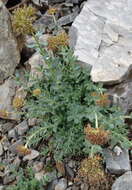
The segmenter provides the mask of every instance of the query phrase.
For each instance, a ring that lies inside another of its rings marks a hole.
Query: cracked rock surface
[[[71,46],[74,47],[74,53],[78,58],[78,59],[82,64],[87,66],[90,65],[92,66],[91,73],[92,80],[95,82],[101,82],[109,84],[115,84],[123,81],[126,76],[130,73],[132,66],[132,8],[131,10],[132,4],[131,0],[99,0],[101,1],[95,0],[88,0],[85,4],[80,14],[76,18],[71,28],[70,32],[71,42]]]

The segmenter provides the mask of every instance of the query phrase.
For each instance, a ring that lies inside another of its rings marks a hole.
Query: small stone
[[[0,186],[0,190],[5,190],[5,186]]]
[[[66,171],[67,175],[71,178],[74,178],[74,172],[72,168],[70,168],[67,164],[66,167]]]
[[[40,181],[41,180],[43,179],[45,171],[40,171],[42,172],[35,173],[35,178]]]
[[[30,160],[32,160],[38,157],[39,156],[39,152],[35,150],[31,150],[31,153],[23,157],[23,161]]]
[[[127,171],[130,171],[131,169],[129,157],[128,150],[122,149],[122,153],[121,151],[120,155],[117,155],[116,153],[109,149],[104,149],[104,154],[106,162],[106,168],[110,173],[115,174],[122,174]]]
[[[81,185],[81,190],[88,190],[89,189],[88,184],[84,183],[82,184]]]
[[[76,166],[76,162],[74,160],[70,160],[68,163],[68,165],[70,168],[74,168]]]
[[[15,180],[15,176],[13,175],[8,175],[10,176],[5,176],[3,182],[4,185],[6,185],[14,181]]]
[[[55,184],[55,190],[66,190],[67,186],[67,180],[63,178],[61,179],[60,179],[58,183],[57,184],[56,186]]]
[[[18,134],[19,135],[23,135],[27,132],[29,128],[26,120],[25,120],[18,125],[16,127]]]
[[[13,160],[13,165],[15,165],[15,168],[18,169],[20,165],[21,161],[19,158],[20,157],[16,157],[14,161]]]
[[[9,147],[9,151],[10,151],[15,154],[18,153],[17,148],[19,145],[23,145],[23,144],[22,140],[19,140],[14,143]]]
[[[37,119],[35,118],[30,118],[32,119],[28,119],[28,125],[31,126],[35,126],[37,122]]]
[[[9,132],[8,130],[8,136],[9,138],[13,138],[16,139],[17,137],[17,132],[15,128],[13,130],[12,128]]]
[[[80,189],[79,186],[77,186],[73,185],[72,188],[72,190],[79,190]]]
[[[0,186],[0,190],[5,190],[5,187],[4,186]]]
[[[33,170],[36,172],[40,172],[43,168],[44,165],[43,162],[35,162],[33,166]]]
[[[132,172],[130,171],[128,172],[127,172],[123,175],[116,179],[116,180],[112,186],[112,190],[132,190]]]
[[[4,152],[2,144],[0,142],[0,156],[2,156]]]

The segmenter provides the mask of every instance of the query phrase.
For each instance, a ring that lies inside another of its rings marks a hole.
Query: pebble
[[[31,153],[23,157],[23,161],[30,160],[32,160],[38,157],[39,156],[39,152],[35,150],[31,150]]]
[[[57,184],[56,186],[55,184],[55,190],[66,190],[67,186],[67,180],[65,178],[61,178],[63,179],[60,179],[58,183]]]
[[[33,166],[34,173],[35,172],[40,172],[43,168],[44,165],[43,162],[35,162]]]
[[[0,156],[2,156],[4,152],[2,144],[0,142]]]

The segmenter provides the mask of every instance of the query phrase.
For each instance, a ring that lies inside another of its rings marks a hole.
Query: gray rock
[[[81,185],[81,190],[88,190],[89,188],[88,184],[84,183],[82,184]]]
[[[16,85],[15,81],[9,78],[9,79],[5,81],[1,86],[0,84],[0,118],[7,119],[15,120],[19,120],[20,116],[17,114],[12,105],[12,100],[15,94],[15,91]]]
[[[19,157],[16,157],[14,161],[13,162],[14,167],[15,165],[15,169],[18,169],[21,163],[21,161]]]
[[[67,186],[67,180],[63,178],[59,180],[59,181],[55,186],[55,190],[66,190]]]
[[[8,137],[11,138],[17,139],[17,135],[18,137],[17,132],[15,128],[8,131]]]
[[[10,176],[5,176],[3,182],[4,185],[6,185],[14,181],[15,180],[15,176],[13,175],[8,175]]]
[[[43,162],[35,162],[33,166],[33,170],[36,172],[40,172],[43,168],[44,164]]]
[[[35,150],[31,150],[31,153],[23,157],[23,161],[29,160],[29,161],[34,159],[38,157],[39,156],[39,152]]]
[[[132,172],[130,171],[128,172],[127,172],[123,175],[121,176],[117,179],[116,180],[113,185],[112,188],[112,190],[132,190]]]
[[[53,181],[48,184],[47,190],[55,190],[55,186],[57,185],[58,181],[58,179],[54,179]]]
[[[130,8],[132,5],[132,1],[127,2],[123,0],[99,0],[101,1],[95,0],[88,0],[85,4],[79,16],[77,16],[70,30],[71,46],[74,47],[74,53],[78,58],[81,64],[87,66],[92,65],[91,75],[93,82],[101,82],[109,84],[119,83],[126,77],[131,70],[132,60],[132,40],[131,36],[132,16],[131,18],[132,13],[132,9]]]
[[[52,16],[50,15],[45,15],[47,14],[43,15],[40,19],[36,20],[36,22],[34,24],[35,29],[38,31],[40,31],[44,33],[46,29],[46,28],[50,28],[48,27],[53,28],[54,23],[53,20]]]
[[[41,180],[43,179],[45,171],[43,169],[42,171],[35,173],[35,178],[40,181]]]
[[[28,119],[28,125],[31,126],[35,126],[37,122],[37,119],[35,118],[32,118]]]
[[[29,128],[26,120],[24,120],[24,121],[20,123],[20,124],[16,126],[16,128],[18,135],[23,135],[27,132]]]
[[[121,151],[120,155],[117,155],[116,153],[109,149],[104,149],[104,155],[106,163],[106,168],[110,173],[115,174],[122,174],[127,171],[130,171],[131,169],[129,157],[128,150],[126,150],[122,149],[122,153]]]
[[[66,167],[66,171],[67,175],[71,178],[74,178],[74,174],[75,176],[73,169],[71,168],[67,165],[66,165],[65,169]]]
[[[124,113],[129,113],[132,109],[132,89],[131,91],[132,87],[132,80],[128,81],[127,81],[123,83],[117,85],[113,87],[108,90],[109,94],[111,95],[113,100],[113,104],[115,104],[121,107]]]
[[[58,20],[57,22],[59,26],[62,26],[72,23],[78,14],[78,10],[76,11],[75,12],[68,15],[64,16],[59,19]]]
[[[10,151],[15,154],[18,153],[17,149],[19,145],[23,145],[23,141],[21,140],[19,140],[14,143],[9,147],[9,151]]]
[[[0,2],[0,83],[2,83],[4,79],[5,79],[13,74],[16,67],[20,60],[20,53],[18,49],[16,40],[12,31],[12,28],[10,20],[10,16],[8,11],[2,2],[1,0]]]
[[[0,156],[2,156],[4,152],[2,144],[0,142]]]
[[[44,4],[48,5],[48,0],[32,0],[32,1],[36,6],[40,6],[40,7],[44,5]]]
[[[31,66],[31,70],[30,74],[29,83],[28,85],[31,86],[33,83],[33,78],[41,78],[42,76],[41,70],[40,72],[38,69],[39,67],[45,64],[44,60],[42,54],[41,56],[38,52],[34,54],[33,55],[29,60],[29,65]]]
[[[0,190],[5,190],[5,187],[0,185]]]

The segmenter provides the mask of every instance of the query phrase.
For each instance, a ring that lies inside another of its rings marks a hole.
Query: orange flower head
[[[86,134],[86,139],[92,143],[93,144],[101,145],[105,145],[108,141],[110,136],[110,132],[100,128],[93,128],[89,125],[87,125],[84,130],[85,136]]]
[[[96,97],[97,99],[96,100],[96,104],[100,106],[107,106],[111,103],[110,102],[108,94],[104,93],[105,94],[99,94],[95,92],[94,91],[91,95]]]
[[[57,13],[58,9],[56,8],[52,8],[54,7],[50,8],[47,12],[49,15],[53,15]]]
[[[24,156],[31,153],[31,150],[22,145],[18,145],[16,149],[16,150],[20,155]]]
[[[61,33],[55,36],[50,36],[48,39],[48,49],[54,51],[52,52],[57,52],[58,51],[60,47],[64,46],[68,46],[69,42],[69,38],[67,34],[64,32]]]
[[[41,89],[37,88],[33,90],[33,95],[35,96],[39,96],[41,93]]]

